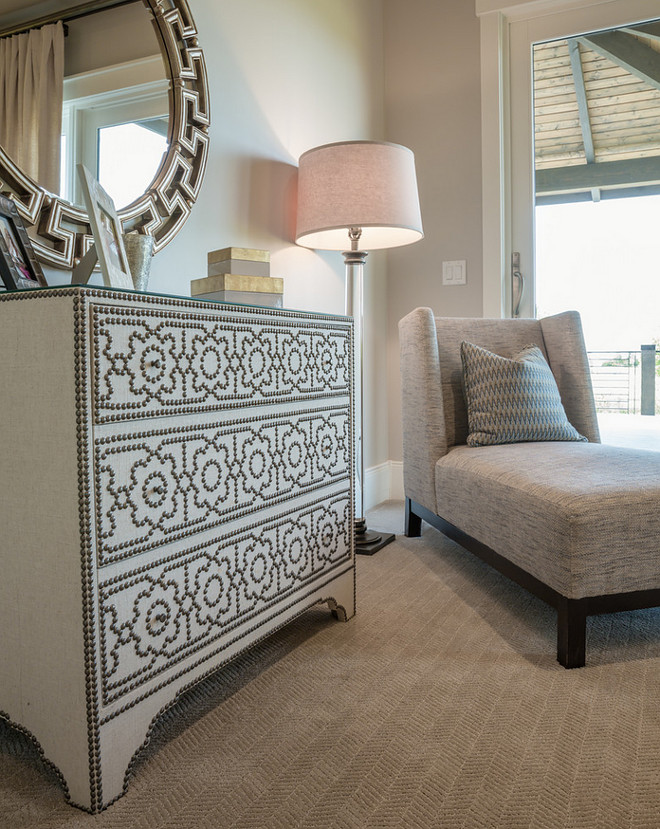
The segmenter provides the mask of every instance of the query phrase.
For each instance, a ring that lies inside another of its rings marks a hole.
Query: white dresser
[[[70,803],[97,813],[123,793],[133,760],[157,718],[186,689],[255,642],[317,603],[324,602],[344,621],[355,613],[352,481],[352,323],[345,317],[233,306],[103,289],[71,287],[7,294],[0,297],[1,408],[4,437],[0,461],[2,535],[0,545],[0,715],[32,736],[45,758],[58,769]]]

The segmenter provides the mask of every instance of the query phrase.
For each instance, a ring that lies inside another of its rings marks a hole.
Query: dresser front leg
[[[354,571],[351,569],[337,578],[330,586],[332,595],[325,599],[334,617],[341,621],[347,621],[355,615],[355,584]]]

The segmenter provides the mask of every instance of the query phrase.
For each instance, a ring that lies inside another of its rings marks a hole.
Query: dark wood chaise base
[[[422,519],[503,574],[556,609],[558,614],[557,631],[557,659],[564,668],[578,668],[585,666],[586,654],[586,616],[660,606],[660,589],[654,589],[573,599],[567,598],[518,566],[512,563],[489,547],[465,533],[418,503],[405,498],[405,536],[418,538],[421,534]]]

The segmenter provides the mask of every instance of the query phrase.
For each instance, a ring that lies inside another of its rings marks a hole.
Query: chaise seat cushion
[[[488,546],[568,598],[578,598],[654,588],[660,588],[660,453],[589,443],[538,442],[476,447],[454,446],[435,465],[437,515]]]

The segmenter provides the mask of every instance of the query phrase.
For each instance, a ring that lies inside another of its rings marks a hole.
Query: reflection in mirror
[[[166,131],[167,127],[167,119],[154,118],[99,128],[98,134],[98,172],[97,177],[101,185],[112,198],[117,208],[120,209],[136,200],[148,187],[167,149]],[[163,134],[163,119],[165,123],[165,134]]]
[[[92,244],[91,231],[75,175],[76,163],[83,163],[113,196],[125,232],[135,230],[153,235],[155,253],[167,245],[187,220],[202,183],[208,152],[209,104],[205,62],[187,0],[30,0],[0,0],[0,125],[16,121],[6,117],[3,81],[10,74],[4,70],[17,62],[1,58],[1,44],[12,41],[19,32],[41,30],[63,20],[67,29],[64,70],[59,69],[63,102],[57,110],[54,139],[48,142],[58,173],[45,179],[0,137],[0,192],[13,198],[42,261],[56,267],[72,269]],[[41,135],[41,129],[32,126],[26,134]],[[23,137],[16,145],[21,151],[29,142]]]
[[[62,122],[61,196],[77,205],[83,205],[79,180],[75,173],[78,163],[82,163],[91,171],[114,200],[117,209],[123,208],[141,196],[154,178],[166,151],[169,120],[168,84],[158,43],[148,11],[140,1],[70,20],[65,45],[65,69]],[[122,164],[116,155],[123,134]],[[108,43],[118,39],[122,46],[108,50]],[[141,122],[146,128],[120,129]]]
[[[0,39],[0,142],[13,160],[33,178],[52,191],[56,188],[59,177],[59,156],[58,149],[61,126],[64,62],[64,30],[61,22]]]
[[[0,38],[0,64],[2,75],[0,86],[0,141],[11,158],[44,188],[83,208],[77,165],[82,162],[95,176],[121,209],[142,196],[153,180],[167,150],[169,119],[168,80],[150,13],[141,0],[118,0],[119,4],[106,8],[89,8],[89,2],[66,13],[66,26],[56,22]],[[11,127],[41,94],[43,98],[19,129]],[[20,65],[29,63],[33,69],[25,77],[20,74]],[[28,17],[32,4],[26,3],[24,26],[30,26]]]

